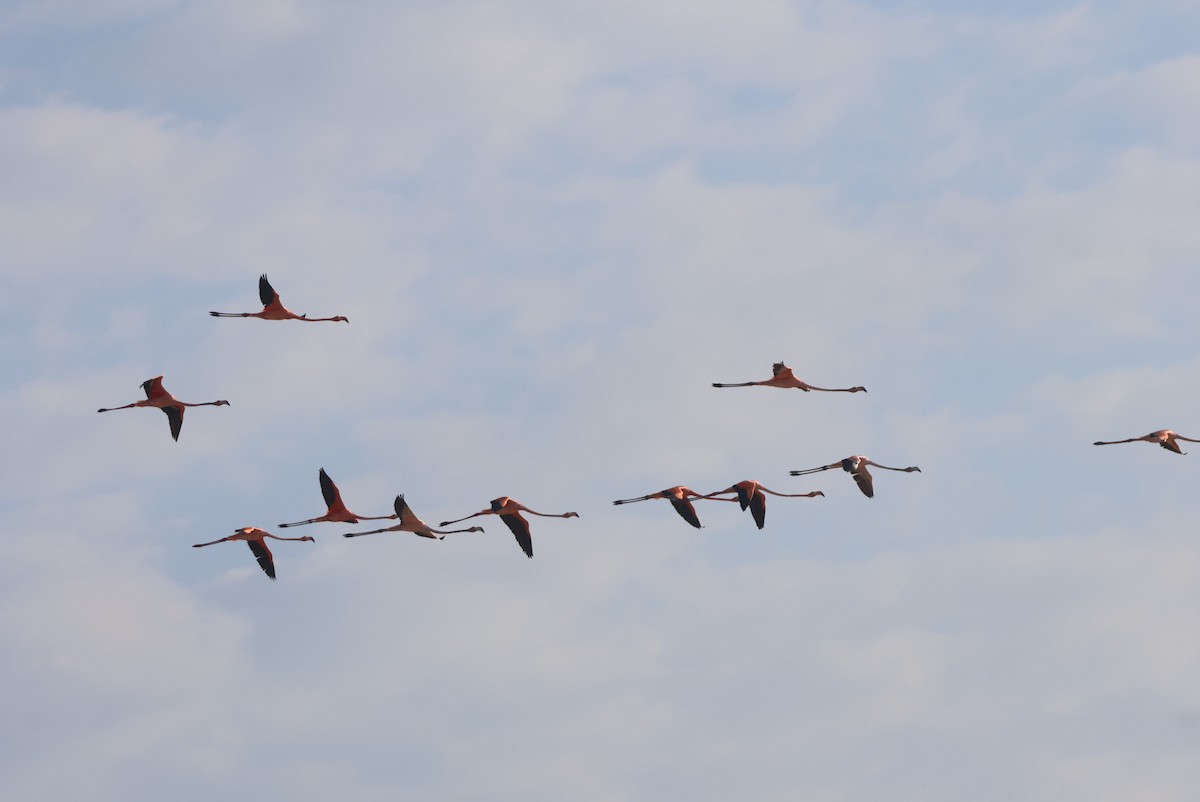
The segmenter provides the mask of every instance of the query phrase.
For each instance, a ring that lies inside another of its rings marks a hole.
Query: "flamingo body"
[[[216,317],[255,317],[260,319],[276,321],[283,320],[298,320],[306,322],[349,322],[346,316],[337,316],[326,318],[310,318],[305,314],[297,314],[283,306],[279,295],[269,283],[267,276],[264,274],[259,277],[259,291],[260,299],[263,304],[263,311],[251,313],[230,313],[210,311],[210,315]]]
[[[715,496],[731,493],[735,494],[742,510],[750,509],[753,518],[758,529],[763,529],[765,525],[766,503],[765,493],[783,497],[807,497],[824,496],[823,491],[814,491],[802,494],[784,494],[769,490],[756,481],[752,480],[743,480],[725,490],[701,496],[701,498],[711,498]]]
[[[577,512],[569,512],[561,514],[549,514],[537,512],[506,496],[492,500],[488,509],[451,521],[440,522],[439,526],[446,526],[481,515],[497,514],[513,534],[521,549],[530,558],[534,557],[529,522],[520,514],[524,512],[541,517],[557,517],[564,518],[579,517]]]
[[[265,538],[287,541],[314,541],[314,537],[306,536],[291,538],[276,536],[257,527],[244,527],[234,531],[233,535],[206,543],[194,544],[193,548],[199,548],[224,542],[237,541],[242,541],[246,542],[259,565],[267,576],[272,580],[276,579],[275,567],[272,554],[265,542]]]
[[[363,520],[381,520],[396,519],[399,515],[375,516],[361,516],[349,510],[343,502],[338,488],[322,467],[319,471],[319,482],[323,498],[328,508],[325,514],[315,518],[297,522],[278,524],[282,528],[292,527],[319,522],[357,523]]]
[[[163,387],[162,381],[163,376],[159,375],[142,383],[142,388],[146,395],[146,399],[115,408],[100,408],[98,412],[104,412],[137,407],[156,407],[162,410],[167,416],[172,437],[177,441],[181,432],[185,408],[208,405],[219,406],[228,406],[229,402],[225,399],[212,402],[194,403],[181,402]]]
[[[1144,441],[1158,444],[1165,449],[1181,455],[1187,453],[1182,450],[1177,441],[1181,440],[1189,442],[1200,442],[1200,440],[1185,437],[1165,428],[1140,437],[1116,441],[1096,441],[1093,445],[1102,445],[1126,443]]]
[[[619,505],[653,499],[667,499],[675,510],[687,523],[696,528],[702,527],[691,499],[704,497],[700,494],[685,486],[674,486],[661,491],[637,498],[617,500],[612,504]],[[731,501],[734,499],[717,499],[716,500]]]
[[[400,523],[394,526],[365,532],[347,533],[342,536],[348,538],[385,532],[400,531],[410,532],[422,537],[434,539],[443,539],[446,534],[461,532],[484,532],[482,527],[473,526],[466,529],[450,530],[444,530],[434,529],[417,517],[411,510],[404,499],[404,495],[398,495],[395,499],[394,508]]]
[[[873,485],[873,478],[869,471],[867,466],[873,466],[884,469],[905,472],[920,472],[921,468],[914,466],[899,468],[885,466],[872,461],[864,455],[855,455],[831,464],[812,469],[791,471],[789,475],[796,476],[811,474],[827,470],[840,468],[850,474],[863,494],[869,498],[873,498],[874,494]]]
[[[813,391],[854,393],[859,392],[866,392],[866,388],[861,386],[846,388],[828,388],[818,387],[807,383],[795,376],[793,371],[782,362],[777,362],[772,365],[773,377],[767,380],[736,383],[713,383],[712,387],[737,387],[760,386],[783,388],[799,389],[805,392]]]

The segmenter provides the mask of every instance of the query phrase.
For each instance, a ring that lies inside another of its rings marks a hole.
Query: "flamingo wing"
[[[756,492],[750,497],[749,504],[755,523],[760,530],[764,528],[765,524],[766,502],[765,495],[761,492]]]
[[[246,540],[247,544],[254,555],[259,565],[270,579],[275,580],[276,576],[272,553],[263,540]]]
[[[854,480],[862,492],[869,498],[873,498],[873,479],[865,464],[861,464],[852,473]]]
[[[180,434],[183,420],[184,408],[177,406],[166,406],[161,408],[168,418],[171,432],[173,439],[177,441]]]
[[[142,383],[142,387],[146,395],[147,399],[152,399],[157,396],[161,396],[166,393],[162,385],[162,376],[159,376]]]
[[[278,294],[273,288],[269,282],[266,274],[262,274],[259,279],[259,291],[260,299],[265,308],[278,300]]]
[[[329,508],[333,508],[342,504],[339,490],[323,468],[321,468],[319,474],[320,485],[323,498]]]
[[[529,558],[533,558],[533,552],[531,536],[528,521],[516,513],[499,515],[512,532],[523,551]]]
[[[670,503],[681,517],[695,528],[702,528],[693,504],[690,500],[672,497],[669,497]]]
[[[745,510],[751,505],[751,497],[745,488],[740,485],[735,485],[733,489],[736,491],[741,510]]]
[[[396,497],[394,504],[394,510],[402,524],[406,524],[412,521],[415,517],[401,494]]]

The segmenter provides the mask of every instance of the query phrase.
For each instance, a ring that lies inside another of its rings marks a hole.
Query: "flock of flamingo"
[[[343,534],[347,538],[387,532],[409,532],[425,538],[441,539],[447,534],[485,531],[478,525],[463,529],[435,529],[413,514],[402,494],[395,497],[393,515],[362,516],[350,511],[343,501],[339,489],[323,468],[319,470],[319,485],[328,510],[322,515],[302,521],[278,524],[282,529],[322,522],[355,524],[371,520],[396,520],[400,523],[379,529]],[[743,480],[723,490],[702,494],[681,485],[634,498],[617,500],[611,503],[620,505],[656,499],[667,499],[682,519],[695,528],[702,528],[693,501],[704,500],[738,502],[743,511],[749,509],[758,529],[765,528],[766,494],[789,498],[809,498],[825,495],[820,490],[797,494],[779,493],[753,480]],[[444,527],[484,515],[498,515],[511,531],[526,557],[533,558],[530,523],[521,513],[543,517],[578,518],[576,511],[557,514],[537,512],[504,495],[491,501],[487,509],[438,525]],[[181,402],[163,387],[161,375],[141,383],[146,398],[122,406],[98,409],[100,413],[138,407],[156,407],[167,415],[172,439],[179,440],[186,407],[229,406],[228,400],[195,403]],[[262,311],[237,313],[209,312],[212,317],[253,317],[269,321],[296,320],[306,322],[350,322],[346,316],[312,318],[286,309],[264,273],[259,279],[259,294],[263,307]],[[271,580],[276,578],[274,559],[265,539],[285,541],[314,541],[313,536],[281,537],[257,527],[241,527],[230,536],[192,546],[198,548],[233,541],[245,541],[262,569]],[[863,455],[854,455],[829,464],[809,469],[789,471],[791,476],[809,475],[840,468],[851,475],[864,496],[874,498],[874,483],[867,466],[899,472],[921,472],[918,466],[899,468],[882,465]],[[761,381],[712,384],[716,388],[761,386],[809,391],[856,393],[866,391],[866,387],[826,388],[810,385],[797,377],[783,362],[774,363],[772,378]],[[1168,430],[1159,430],[1143,436],[1113,441],[1095,441],[1094,446],[1146,441],[1178,454],[1184,454],[1177,441],[1200,442]]]

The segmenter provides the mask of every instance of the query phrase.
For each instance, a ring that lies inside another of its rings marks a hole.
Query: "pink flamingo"
[[[216,317],[254,317],[266,320],[298,320],[306,322],[349,322],[346,316],[337,316],[325,318],[309,318],[306,314],[298,315],[282,305],[279,295],[272,287],[268,281],[266,274],[262,274],[259,280],[259,291],[260,299],[264,306],[263,311],[252,313],[229,313],[210,311],[210,315]]]
[[[478,516],[492,514],[498,514],[512,532],[521,548],[528,558],[532,558],[533,554],[531,535],[529,523],[520,513],[524,512],[541,517],[557,517],[564,518],[579,517],[577,512],[569,512],[561,514],[548,514],[537,512],[508,497],[504,496],[491,501],[489,508],[453,521],[442,521],[439,526],[448,526]]]
[[[109,411],[138,407],[158,407],[167,415],[173,439],[177,441],[181,431],[185,408],[209,405],[218,406],[228,406],[229,402],[225,400],[218,400],[213,402],[193,403],[180,402],[161,386],[163,377],[161,375],[141,383],[147,398],[122,406],[114,408],[103,408],[96,410],[101,413]]]
[[[769,490],[756,481],[750,480],[744,480],[724,490],[702,496],[699,498],[712,498],[718,495],[730,493],[735,493],[742,510],[750,509],[754,520],[760,531],[765,525],[766,501],[764,493],[785,497],[808,497],[825,496],[821,490],[802,494],[784,494]]]
[[[773,363],[773,376],[770,380],[738,383],[713,383],[713,387],[723,388],[730,387],[766,386],[771,387],[800,389],[806,392],[812,391],[841,392],[853,393],[866,391],[866,387],[858,386],[847,388],[824,388],[811,385],[796,377],[791,369],[782,362]]]
[[[314,537],[306,536],[296,538],[280,537],[255,527],[245,527],[235,530],[234,535],[207,543],[193,544],[194,549],[230,541],[245,541],[254,555],[259,565],[270,579],[275,580],[276,576],[273,556],[265,542],[265,538],[287,541],[314,541]]]
[[[790,475],[795,476],[806,475],[837,468],[841,468],[852,475],[860,490],[869,498],[873,498],[873,478],[867,469],[867,465],[889,470],[907,472],[920,472],[920,468],[915,466],[903,468],[895,468],[881,465],[872,461],[865,456],[856,455],[828,465],[812,469],[789,471]]]
[[[1177,441],[1181,440],[1189,442],[1200,442],[1200,440],[1189,438],[1179,435],[1171,430],[1167,429],[1156,431],[1141,437],[1115,441],[1096,441],[1093,445],[1102,445],[1126,443],[1142,441],[1156,443],[1165,449],[1178,454],[1187,454],[1183,452]]]
[[[375,530],[343,534],[347,538],[386,532],[399,531],[410,532],[422,537],[439,539],[443,539],[446,534],[464,532],[484,532],[482,527],[473,526],[466,529],[446,530],[434,529],[417,517],[411,510],[404,499],[403,495],[398,495],[395,499],[394,505],[396,516],[400,521],[398,525]]]
[[[298,522],[278,524],[282,528],[292,527],[319,522],[330,522],[357,523],[362,520],[379,520],[396,519],[399,515],[376,516],[378,517],[361,516],[348,510],[341,498],[340,491],[322,467],[319,472],[319,480],[322,494],[328,508],[327,512],[322,516]]]
[[[613,505],[620,505],[653,499],[667,499],[681,517],[695,528],[702,528],[691,499],[706,497],[684,486],[676,486],[641,497],[614,501]],[[714,500],[734,502],[734,498],[715,498]]]

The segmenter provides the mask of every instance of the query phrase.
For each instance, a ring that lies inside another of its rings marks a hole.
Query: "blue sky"
[[[1189,527],[1197,460],[1143,444],[1097,449],[1090,443],[1169,428],[1200,437],[1195,211],[1200,203],[1198,6],[1194,2],[1031,4],[864,3],[367,3],[63,1],[0,8],[0,302],[7,456],[1,503],[11,528],[0,580],[0,682],[7,721],[0,752],[0,797],[16,799],[433,799],[1191,800],[1200,781],[1199,547]],[[463,516],[506,494],[542,512],[579,511],[579,520],[534,519],[535,560],[526,560],[501,522],[438,543],[396,533],[347,542],[333,523],[293,530],[318,540],[275,547],[279,582],[268,582],[241,543],[195,551],[190,544],[320,514],[319,468],[326,468],[356,512],[383,515],[398,492],[429,523]],[[823,489],[825,499],[770,499],[763,532],[732,504],[702,505],[696,532],[662,502],[614,507],[609,502],[683,483],[706,493],[750,477],[781,493]],[[182,400],[232,402],[191,411],[177,444],[157,411],[93,412],[137,399],[141,382],[156,375]],[[253,311],[262,272],[297,313],[350,316],[349,326],[210,319],[208,310]],[[780,358],[817,386],[867,385],[867,395],[712,389],[709,384],[766,378]],[[923,472],[879,475],[869,502],[845,475],[787,476],[853,454]]]

